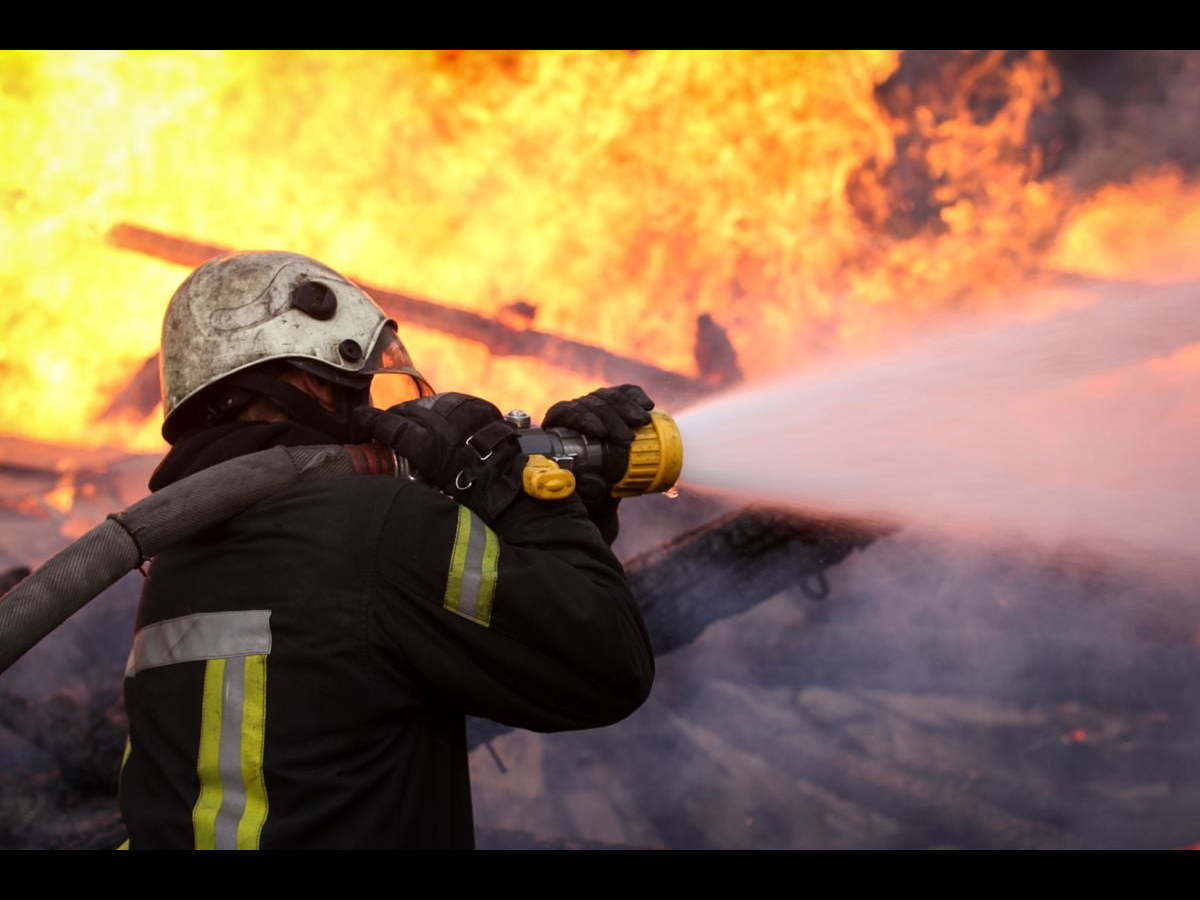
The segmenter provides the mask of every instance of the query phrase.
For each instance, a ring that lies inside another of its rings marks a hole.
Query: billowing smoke
[[[898,69],[875,90],[878,103],[894,120],[907,124],[896,136],[894,158],[884,166],[871,162],[850,184],[850,199],[855,203],[864,176],[886,185],[890,198],[887,221],[875,222],[897,237],[947,229],[941,213],[964,195],[930,164],[930,147],[947,138],[944,129],[959,123],[984,128],[1013,103],[1015,77],[1024,81],[1028,90],[1025,137],[996,151],[1021,166],[1032,180],[1064,178],[1079,192],[1130,181],[1136,175],[1168,165],[1192,176],[1200,166],[1200,147],[1193,124],[1200,116],[1200,53],[1182,50],[1104,51],[1069,50],[1043,51],[1033,58],[1028,51],[904,51]],[[871,220],[876,213],[863,207],[862,214]]]

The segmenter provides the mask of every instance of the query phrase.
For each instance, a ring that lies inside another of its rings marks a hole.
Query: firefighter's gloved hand
[[[521,456],[515,429],[504,420],[499,410],[488,401],[458,393],[446,393],[407,402],[384,411],[364,408],[355,413],[364,438],[391,448],[407,460],[424,479],[447,495],[471,509],[489,523],[521,492]]]
[[[651,423],[649,412],[654,408],[654,403],[639,386],[628,385],[601,388],[581,398],[556,403],[547,412],[541,427],[567,427],[598,440],[614,442],[626,446],[634,439],[633,429]]]
[[[629,461],[628,448],[634,437],[633,429],[651,423],[649,411],[654,408],[654,402],[638,385],[601,388],[579,399],[556,403],[547,412],[542,424],[543,428],[565,427],[606,443],[609,448],[604,476],[583,476],[577,480],[577,491],[602,535],[610,545],[615,539],[619,528],[617,514],[619,500],[611,496],[611,487],[625,475]]]

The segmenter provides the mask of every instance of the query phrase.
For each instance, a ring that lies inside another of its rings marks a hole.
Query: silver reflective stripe
[[[462,586],[457,613],[471,620],[476,617],[480,586],[482,581],[484,552],[486,545],[486,525],[473,513],[470,513],[470,527],[465,564],[462,579]]]
[[[222,789],[222,802],[214,823],[216,850],[236,850],[238,825],[246,806],[246,795],[242,771],[242,751],[245,669],[241,659],[226,662],[222,690],[221,729],[219,743],[219,770]]]
[[[270,610],[250,610],[227,612],[201,613],[160,622],[142,628],[135,636],[125,675],[131,677],[146,669],[184,662],[271,653]]]

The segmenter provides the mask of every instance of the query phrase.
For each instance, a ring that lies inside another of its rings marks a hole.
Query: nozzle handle
[[[544,500],[563,499],[572,495],[576,487],[576,481],[573,472],[562,468],[552,460],[540,454],[532,454],[528,457],[523,473],[523,486],[526,493],[535,499]]]

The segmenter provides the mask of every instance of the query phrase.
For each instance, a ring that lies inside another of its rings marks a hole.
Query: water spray
[[[1091,304],[1036,321],[991,320],[939,331],[870,358],[832,363],[791,377],[726,393],[680,414],[678,427],[689,445],[680,483],[747,502],[797,509],[802,512],[904,524],[947,536],[1032,544],[1042,549],[1159,568],[1177,563],[1200,572],[1200,462],[1200,289],[1193,285],[1103,289]]]

